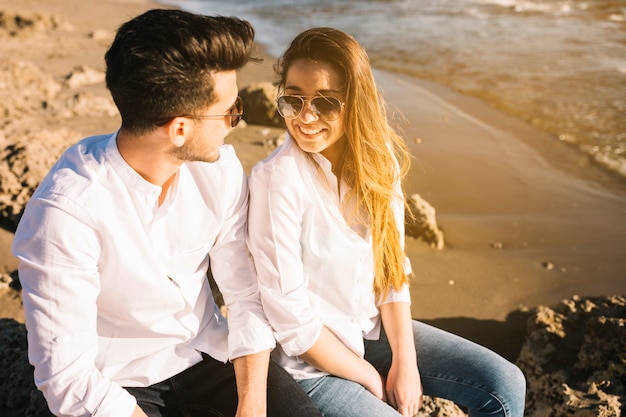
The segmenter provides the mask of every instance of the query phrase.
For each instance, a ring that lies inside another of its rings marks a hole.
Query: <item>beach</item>
[[[411,284],[413,317],[470,337],[514,357],[524,333],[524,322],[515,319],[515,312],[541,305],[553,305],[574,295],[587,296],[626,294],[626,186],[620,181],[588,174],[588,168],[577,170],[562,162],[568,151],[556,147],[564,145],[543,139],[549,134],[497,110],[477,99],[459,94],[444,86],[377,70],[376,77],[390,106],[394,122],[403,133],[414,156],[410,178],[405,187],[407,195],[418,194],[435,208],[437,222],[444,234],[445,247],[438,250],[417,239],[407,238],[406,247],[414,272]],[[57,22],[42,30],[17,36],[2,35],[0,50],[6,65],[27,63],[60,85],[65,85],[68,74],[81,65],[100,71],[104,70],[103,56],[113,31],[127,19],[158,4],[144,0],[99,0],[87,3],[76,0],[22,0],[18,3],[0,0],[0,10],[27,15],[35,13],[59,17]],[[19,142],[21,137],[36,137],[38,132],[70,129],[69,137],[76,138],[113,131],[119,127],[119,118],[104,111],[71,115],[39,109],[32,112],[6,109],[0,136],[0,150]],[[250,125],[236,130],[231,141],[247,171],[270,150],[261,144],[265,129]],[[274,80],[272,66],[275,60],[260,47],[264,62],[250,64],[239,73],[239,86]],[[18,292],[8,285],[0,288],[0,316],[24,321]],[[0,271],[8,275],[16,271],[17,263],[11,254],[12,231],[0,228]],[[108,97],[104,83],[99,81],[80,86],[83,97]],[[76,97],[62,89],[58,94]]]

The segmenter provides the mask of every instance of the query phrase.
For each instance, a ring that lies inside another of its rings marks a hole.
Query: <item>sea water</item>
[[[462,93],[474,96],[549,133],[553,140],[567,143],[604,169],[626,180],[626,0],[288,0],[174,0],[167,2],[187,10],[207,14],[233,15],[247,19],[256,27],[257,40],[277,57],[296,34],[312,26],[332,26],[350,33],[366,48],[374,68],[444,84]]]

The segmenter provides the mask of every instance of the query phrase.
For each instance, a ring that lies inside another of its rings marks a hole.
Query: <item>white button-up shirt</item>
[[[182,165],[162,205],[157,204],[162,188],[146,181],[124,161],[116,146],[115,134],[87,138],[68,150],[42,182],[28,204],[14,238],[13,251],[20,260],[19,271],[28,330],[29,358],[35,369],[35,382],[46,398],[51,411],[58,415],[122,416],[131,414],[136,401],[122,386],[147,386],[169,378],[201,360],[201,351],[223,361],[272,348],[275,342],[260,303],[253,263],[245,242],[248,201],[247,178],[231,146],[223,146],[216,163],[190,162]],[[208,264],[229,308],[228,325],[215,304],[206,275]]]
[[[329,161],[319,154],[311,154],[321,169],[316,168],[288,135],[285,143],[266,159],[256,164],[250,176],[250,201],[248,242],[255,261],[263,305],[281,348],[274,351],[275,359],[297,379],[309,378],[325,374],[297,357],[307,351],[319,337],[323,325],[330,329],[349,348],[360,355],[364,354],[363,338],[377,339],[380,331],[380,315],[373,291],[374,272],[371,236],[361,225],[349,225],[342,213],[341,202],[348,187],[343,181],[339,188]],[[398,197],[394,203],[396,222],[404,244],[404,208],[400,188],[398,184]],[[405,286],[399,291],[391,290],[384,302],[410,302],[409,287]],[[410,263],[406,258],[405,272],[410,274]]]

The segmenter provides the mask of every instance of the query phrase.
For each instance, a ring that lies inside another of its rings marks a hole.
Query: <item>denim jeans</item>
[[[448,399],[468,409],[470,417],[522,417],[524,412],[526,382],[524,376],[518,367],[486,348],[455,335],[413,320],[413,329],[416,346],[418,364],[424,395]],[[326,376],[318,378],[299,380],[300,385],[326,417],[400,417],[398,412],[374,396],[357,383],[332,376]],[[387,375],[391,365],[391,350],[386,336],[383,331],[380,339],[375,341],[365,340],[365,357],[383,376]]]
[[[234,371],[231,363],[225,364],[205,355],[204,360],[188,369],[162,382],[146,387],[126,387],[128,391],[136,397],[138,404],[149,417],[230,417],[235,416],[237,404],[237,392]],[[320,413],[311,400],[288,373],[277,364],[270,360],[267,394],[267,417],[287,417],[300,416],[321,417]]]

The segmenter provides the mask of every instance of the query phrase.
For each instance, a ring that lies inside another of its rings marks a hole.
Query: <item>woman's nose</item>
[[[313,106],[312,106],[310,101],[305,101],[304,106],[299,116],[302,121],[305,122],[309,122],[318,120],[319,118],[318,114],[314,111]]]

